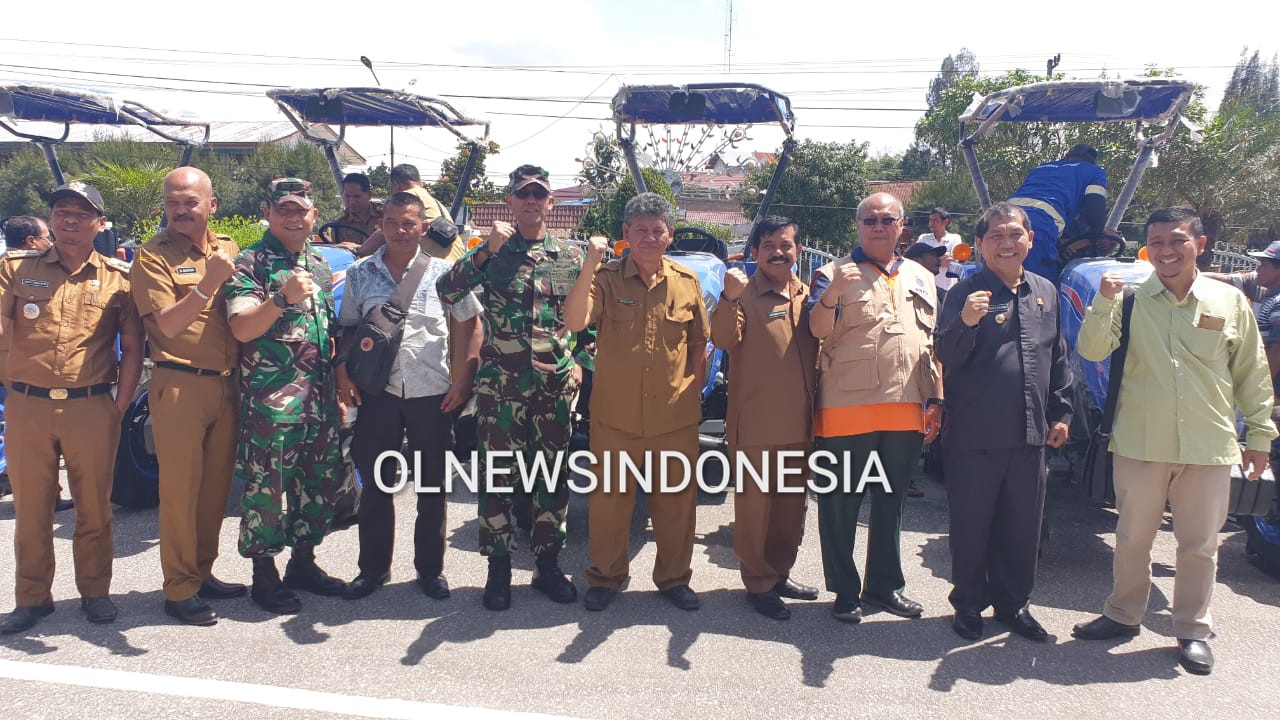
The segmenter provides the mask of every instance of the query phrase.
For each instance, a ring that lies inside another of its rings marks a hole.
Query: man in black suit
[[[1024,637],[1043,642],[1048,634],[1030,613],[1028,604],[1034,583],[1046,485],[1045,446],[1059,448],[1068,438],[1071,409],[1066,393],[1072,379],[1058,322],[1057,293],[1051,281],[1022,268],[1034,238],[1026,213],[1017,205],[998,203],[985,212],[977,227],[977,246],[985,267],[947,292],[934,345],[943,370],[947,407],[942,436],[943,461],[947,472],[953,588],[949,598],[956,611],[952,627],[963,639],[974,640],[982,636],[982,611],[994,605],[995,619]]]

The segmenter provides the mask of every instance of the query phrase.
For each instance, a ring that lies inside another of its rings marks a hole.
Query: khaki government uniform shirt
[[[758,269],[741,295],[734,303],[721,298],[710,317],[712,337],[716,347],[729,352],[729,403],[726,421],[726,441],[736,447],[811,443],[818,343],[809,328],[808,288],[795,276],[782,294],[773,290]]]
[[[236,367],[238,360],[238,344],[231,332],[226,313],[225,286],[220,286],[192,323],[175,337],[167,338],[158,329],[157,312],[180,301],[189,294],[205,275],[208,258],[221,248],[233,258],[240,252],[236,244],[230,237],[208,233],[206,251],[202,254],[190,240],[180,234],[164,230],[139,249],[130,273],[133,296],[148,336],[151,356],[154,360],[173,362],[206,370],[229,371]]]
[[[1122,377],[1110,450],[1134,460],[1195,465],[1229,465],[1241,462],[1236,430],[1236,408],[1244,415],[1247,450],[1268,452],[1277,432],[1271,420],[1273,388],[1258,328],[1247,297],[1230,285],[1197,275],[1186,297],[1179,302],[1154,273],[1136,289],[1127,356]],[[1119,344],[1123,295],[1110,300],[1099,293],[1088,310],[1077,341],[1080,356],[1096,362],[1108,357]]]
[[[61,265],[57,245],[40,254],[34,251],[10,251],[0,265],[0,313],[7,317],[11,348],[6,382],[20,382],[43,388],[75,388],[116,382],[118,374],[117,335],[142,336],[143,328],[130,292],[127,263],[92,252],[84,265],[70,273]]]
[[[590,405],[592,420],[622,431],[645,437],[666,434],[698,423],[701,419],[701,387],[697,386],[694,367],[689,364],[688,346],[706,342],[709,336],[709,324],[696,273],[663,256],[652,288],[646,286],[629,256],[603,265],[594,279],[589,300],[589,323],[597,327],[597,358]]]

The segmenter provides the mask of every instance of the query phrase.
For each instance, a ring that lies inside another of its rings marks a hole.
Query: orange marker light
[[[619,240],[613,244],[612,249],[615,255],[621,256],[621,255],[625,250],[629,249],[629,243],[624,240]]]
[[[475,248],[483,242],[483,238],[477,235],[470,238],[467,244],[468,249]]]
[[[1138,250],[1137,255],[1137,259],[1144,261],[1149,261],[1149,257],[1147,249],[1144,245]]]
[[[967,244],[961,243],[954,248],[951,253],[954,260],[962,262],[966,261],[972,258],[973,254],[973,248]]]

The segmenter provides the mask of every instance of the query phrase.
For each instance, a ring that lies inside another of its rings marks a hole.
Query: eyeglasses
[[[519,190],[514,193],[515,197],[522,200],[532,197],[538,200],[544,200],[550,195],[545,189],[539,186],[526,187]]]
[[[861,225],[868,227],[874,227],[878,224],[884,226],[891,226],[898,222],[902,218],[890,217],[881,217],[879,218],[870,217],[861,219]]]

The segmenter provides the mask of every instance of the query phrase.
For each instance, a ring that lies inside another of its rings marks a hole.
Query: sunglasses
[[[522,200],[528,199],[532,197],[538,200],[544,200],[550,195],[545,189],[539,186],[526,187],[519,190],[514,193],[515,197]]]
[[[883,217],[879,218],[861,218],[861,224],[867,227],[874,227],[878,224],[884,226],[890,226],[898,222],[902,218],[888,217]]]

